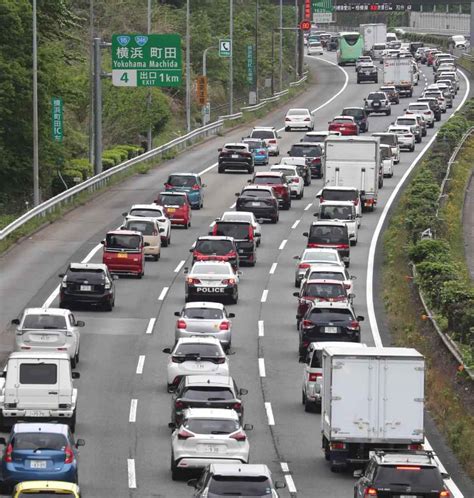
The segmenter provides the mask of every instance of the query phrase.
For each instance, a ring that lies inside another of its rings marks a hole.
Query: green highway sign
[[[332,13],[334,10],[333,4],[333,0],[313,0],[313,13]]]
[[[182,79],[181,37],[177,34],[152,34],[148,35],[132,34],[113,34],[112,39],[112,81],[114,86],[122,86],[135,87],[140,86],[177,87],[181,85]]]
[[[247,45],[247,81],[249,85],[254,85],[255,79],[255,71],[254,50],[254,45]]]
[[[52,113],[51,111],[52,127],[52,137],[55,142],[62,142],[63,138],[63,99],[56,97],[52,97],[51,101]]]
[[[219,42],[219,56],[222,57],[231,57],[232,53],[232,43],[231,39],[220,39]]]

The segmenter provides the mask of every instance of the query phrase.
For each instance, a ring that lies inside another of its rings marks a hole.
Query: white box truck
[[[383,184],[383,173],[381,169],[380,142],[379,137],[349,137],[328,137],[325,142],[324,182],[324,186],[334,186],[353,187],[359,189],[361,197],[362,207],[366,210],[373,211],[377,203],[378,195],[378,190]]]
[[[373,23],[371,24],[361,24],[359,27],[359,33],[363,36],[364,44],[364,54],[367,55],[369,54],[375,44],[386,43],[387,32],[387,28],[385,24],[381,23]]]
[[[321,414],[322,434],[322,445],[326,460],[330,462],[331,470],[336,471],[350,467],[361,468],[369,461],[369,452],[375,449],[420,449],[424,441],[424,375],[425,365],[424,358],[415,348],[373,347],[349,350],[343,347],[332,346],[323,349],[322,357],[323,369],[322,410]]]
[[[411,58],[388,57],[383,59],[383,81],[384,85],[394,85],[402,96],[412,97],[413,91],[414,76],[413,71],[413,62]]]

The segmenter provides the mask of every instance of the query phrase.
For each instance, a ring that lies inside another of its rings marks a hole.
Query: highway
[[[170,472],[170,396],[166,391],[166,355],[160,351],[174,342],[174,312],[184,304],[184,267],[190,264],[189,249],[199,235],[207,234],[210,223],[224,211],[233,208],[235,197],[250,176],[243,174],[216,174],[217,147],[245,136],[252,126],[246,125],[230,131],[225,137],[212,138],[143,175],[128,179],[20,243],[0,259],[1,326],[0,347],[4,357],[12,348],[13,334],[7,323],[28,306],[57,305],[55,290],[59,282],[58,276],[70,261],[102,261],[98,244],[108,230],[121,225],[121,214],[133,204],[151,202],[171,171],[203,172],[206,185],[205,209],[193,212],[192,229],[173,229],[171,247],[163,249],[160,262],[147,261],[144,279],[122,278],[117,282],[116,306],[112,313],[89,310],[75,311],[76,317],[86,322],[81,341],[80,381],[76,381],[79,393],[77,436],[87,441],[81,451],[79,481],[85,497],[186,497],[193,493],[184,482],[172,482]],[[290,211],[280,211],[280,222],[275,225],[265,224],[256,268],[243,267],[239,304],[227,308],[235,314],[230,369],[239,386],[250,390],[245,399],[245,422],[255,425],[250,437],[251,462],[268,464],[277,480],[286,480],[287,489],[281,490],[280,496],[322,497],[339,498],[352,496],[353,478],[351,474],[332,474],[321,452],[320,417],[313,413],[305,413],[301,401],[302,366],[297,357],[298,336],[295,323],[296,300],[293,287],[295,263],[293,256],[300,254],[306,244],[303,235],[313,218],[315,195],[322,186],[322,180],[314,180],[302,200],[294,201]],[[306,58],[312,75],[312,86],[284,108],[274,111],[257,123],[281,128],[288,107],[307,107],[315,111],[316,129],[327,129],[327,122],[349,105],[362,105],[364,96],[379,86],[371,83],[356,85],[354,67],[339,68],[335,63],[335,53],[327,53],[322,57]],[[366,304],[372,288],[367,289],[368,260],[373,261],[376,239],[371,243],[382,213],[397,185],[435,133],[469,91],[464,77],[454,106],[417,146],[414,153],[403,152],[393,178],[385,178],[375,213],[364,213],[357,246],[351,248],[351,274],[355,276],[355,311],[366,318],[362,326],[362,341],[372,346],[380,340],[373,307]],[[401,98],[401,104],[392,107],[392,116],[370,116],[368,132],[383,131],[402,112],[409,100]],[[283,155],[305,132],[282,132],[281,150]],[[416,100],[426,82],[432,83],[432,69],[421,65],[423,75],[412,100]],[[387,333],[380,331],[385,344]],[[464,491],[453,496],[469,495]]]

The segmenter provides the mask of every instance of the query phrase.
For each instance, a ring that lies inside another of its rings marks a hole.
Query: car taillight
[[[305,118],[304,121],[311,121],[311,119],[309,118]]]
[[[349,245],[347,244],[336,244],[335,247],[337,249],[348,249],[349,247]]]
[[[291,181],[291,183],[299,183],[299,182],[298,178],[292,178]]]
[[[66,446],[65,451],[65,464],[72,464],[74,460],[74,454],[70,446]]]
[[[178,320],[176,325],[177,325],[178,330],[179,329],[185,329],[186,327],[186,322],[183,320]]]
[[[300,263],[299,265],[299,269],[306,269],[310,268],[310,264],[306,263]]]
[[[171,184],[165,184],[164,187],[165,185],[165,189],[169,189],[173,187],[172,186]]]
[[[182,428],[181,428],[178,433],[178,439],[181,440],[185,440],[191,437],[194,437],[194,434]]]
[[[286,116],[285,121],[291,121],[291,119],[287,117]]]
[[[195,184],[192,186],[192,191],[193,189],[195,191],[200,190],[200,186],[197,184]]]
[[[268,141],[270,142],[268,143],[272,144],[276,144],[277,143],[275,139],[272,139]]]
[[[241,403],[239,402],[237,402],[233,404],[232,407],[233,410],[240,411],[241,409]]]
[[[321,204],[322,203],[324,202],[324,199],[322,195],[319,200]]]
[[[330,448],[333,449],[346,449],[346,444],[342,442],[331,442],[330,444]]]
[[[213,360],[215,364],[224,364],[225,362],[225,357],[218,357],[220,358],[216,358]]]
[[[67,351],[67,348],[65,347],[59,347],[55,349],[57,349],[57,351]]]
[[[308,381],[311,382],[316,382],[318,377],[322,377],[322,373],[309,373],[308,376]]]
[[[377,491],[375,488],[369,487],[370,488],[365,488],[364,493],[364,498],[367,497],[377,497]]]
[[[302,323],[303,327],[312,327],[314,325],[312,321],[310,320],[306,320],[305,318]]]
[[[4,458],[4,461],[8,463],[11,462],[12,462],[12,457],[13,447],[11,443],[7,446]]]
[[[259,149],[258,151],[257,149],[257,154],[265,154],[266,152],[266,150],[264,149]]]
[[[413,136],[410,134],[405,134],[404,137],[406,138],[410,138]]]
[[[421,468],[418,466],[413,466],[409,465],[411,466],[397,466],[396,469],[399,470],[417,471],[420,471]]]
[[[242,431],[240,431],[230,436],[230,438],[234,439],[238,441],[245,441],[247,438],[244,432]]]
[[[29,346],[21,346],[21,349],[24,350],[31,350],[31,347]]]
[[[187,277],[187,283],[192,285],[199,284],[202,282],[198,279],[189,277],[188,279]]]
[[[446,490],[442,491],[441,491],[439,495],[440,498],[450,498],[452,496],[450,492]]]
[[[344,286],[346,289],[350,289],[351,285],[352,284],[344,284]]]
[[[152,233],[153,236],[157,236],[158,235],[158,231],[157,230],[153,230]]]
[[[360,326],[358,321],[351,321],[347,328],[351,330],[358,330]]]
[[[222,280],[222,284],[227,285],[234,285],[235,283],[235,279],[231,278],[232,279],[226,279]]]
[[[175,403],[175,409],[182,409],[186,406],[185,405],[182,401],[178,400],[176,400]]]
[[[249,233],[248,235],[249,241],[253,241],[254,239],[254,230],[252,226],[249,226]]]
[[[222,330],[229,330],[230,326],[230,323],[228,321],[224,321],[219,325],[219,329]]]
[[[411,444],[408,446],[409,450],[421,450],[423,449],[421,444],[417,443],[413,443],[415,444]]]

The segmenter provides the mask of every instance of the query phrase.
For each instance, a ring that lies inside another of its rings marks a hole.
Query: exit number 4
[[[113,71],[113,86],[128,86],[132,87],[137,86],[137,74],[136,70],[127,70],[119,71],[115,70],[117,71]]]

